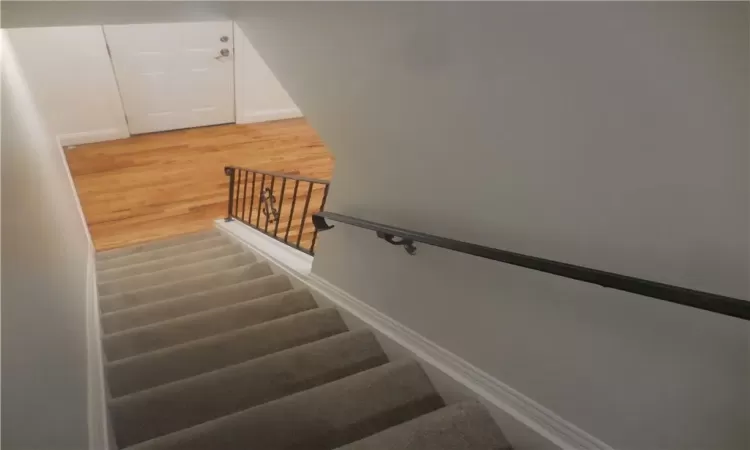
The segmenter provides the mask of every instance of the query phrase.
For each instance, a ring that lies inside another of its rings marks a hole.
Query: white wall
[[[64,450],[105,449],[106,433],[89,435],[89,423],[106,430],[104,416],[90,414],[103,404],[103,380],[96,373],[90,378],[87,373],[91,355],[97,348],[91,346],[92,322],[86,318],[95,302],[92,290],[93,250],[60,147],[46,126],[20,66],[17,49],[12,48],[7,32],[2,33],[2,203],[2,448],[7,450],[48,449]]]
[[[447,236],[747,298],[748,204],[748,11],[744,3],[592,3],[412,4],[212,3],[142,4],[107,2],[2,2],[3,26],[139,22],[134,16],[163,20],[236,17],[260,54],[338,158],[328,209]],[[414,258],[366,233],[340,226],[321,236],[314,271],[485,370],[618,449],[747,449],[746,423],[750,357],[746,325],[732,319],[423,247]]]
[[[240,27],[234,24],[236,119],[237,123],[251,123],[291,118],[302,116],[301,112],[252,45]]]
[[[335,155],[337,163],[327,209],[454,238],[748,299],[748,89],[748,4],[645,3],[275,4],[255,5],[238,23]],[[341,225],[321,236],[312,271],[481,368],[617,449],[746,449],[750,363],[746,322],[423,246],[413,258],[366,232]]]
[[[53,133],[59,135],[64,146],[124,138],[129,136],[124,110],[101,26],[65,26],[55,27],[16,28],[9,31],[28,82],[38,99],[39,108]],[[235,26],[235,61],[236,115],[238,123],[250,123],[298,117],[302,114],[239,27]]]
[[[8,31],[27,82],[37,99],[39,108],[53,133],[59,136],[63,145],[79,144],[129,137],[123,109],[111,63],[106,48],[101,26],[79,26],[73,27],[29,28],[13,29]]]

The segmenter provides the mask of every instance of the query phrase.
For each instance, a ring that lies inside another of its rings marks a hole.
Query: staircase
[[[133,450],[316,449],[377,450],[482,450],[511,448],[486,410],[474,401],[446,406],[419,365],[413,361],[389,361],[370,330],[350,331],[335,308],[319,308],[307,289],[295,289],[285,275],[274,274],[267,262],[261,262],[245,246],[214,230],[97,254],[97,263],[105,368],[109,391],[108,408],[118,448]]]

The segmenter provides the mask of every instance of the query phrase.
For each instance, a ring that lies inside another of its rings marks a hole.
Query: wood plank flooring
[[[335,162],[315,131],[301,118],[258,124],[216,126],[142,135],[121,140],[77,146],[66,150],[66,156],[96,249],[106,250],[211,228],[215,219],[225,217],[227,212],[228,180],[223,168],[228,165],[330,180]],[[313,234],[310,215],[318,210],[323,194],[322,186],[315,185],[300,243],[303,248],[310,248]],[[274,190],[278,202],[283,197],[279,235],[286,232],[293,195],[293,183],[288,182],[282,196],[279,178]],[[301,183],[298,191],[294,219],[289,227],[289,239],[296,239],[299,233],[304,196],[307,192],[307,183]],[[244,218],[257,218],[260,181],[258,176],[254,206],[249,208],[252,183],[248,183]],[[238,205],[241,214],[243,205]],[[265,216],[261,215],[263,226]]]

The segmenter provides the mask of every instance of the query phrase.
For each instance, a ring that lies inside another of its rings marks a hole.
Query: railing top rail
[[[413,243],[418,242],[459,252],[594,284],[696,308],[750,321],[750,301],[685,288],[619,274],[493,248],[374,222],[331,212],[321,212],[313,215],[313,223],[319,232],[333,227],[326,224],[325,219],[339,222],[375,231],[383,238],[390,243],[404,246],[411,254],[414,250]],[[394,237],[401,239],[395,242]]]
[[[303,181],[307,182],[324,184],[328,184],[331,182],[328,180],[320,179],[289,174],[278,172],[274,172],[254,169],[236,166],[225,166],[225,172],[228,176],[228,170],[241,170],[253,173],[263,174],[271,176],[281,177],[289,179]]]

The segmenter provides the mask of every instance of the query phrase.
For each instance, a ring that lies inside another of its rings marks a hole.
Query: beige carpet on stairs
[[[370,330],[350,331],[335,308],[320,308],[307,289],[295,289],[285,275],[272,273],[271,267],[240,244],[217,230],[213,230],[97,254],[97,275],[110,417],[118,448],[122,450],[322,450],[327,449],[366,450],[505,450],[511,447],[486,410],[476,401],[446,405],[419,365],[412,360],[390,361]]]

